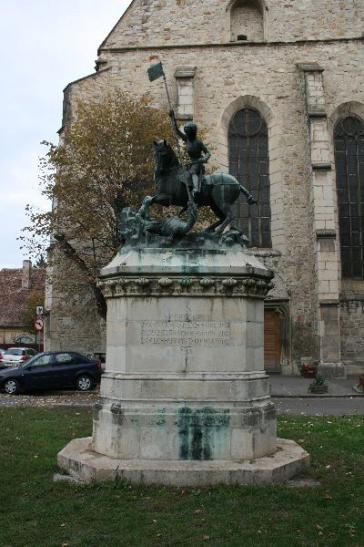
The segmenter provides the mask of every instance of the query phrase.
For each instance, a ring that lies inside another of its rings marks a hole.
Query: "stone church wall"
[[[342,357],[347,367],[349,374],[354,374],[360,371],[364,362],[364,298],[360,299],[344,300],[341,304],[341,308],[342,348]]]
[[[272,248],[279,258],[274,260],[277,273],[284,281],[289,300],[290,323],[289,328],[291,335],[285,372],[289,373],[296,370],[302,356],[319,357],[320,317],[318,313],[318,282],[315,271],[315,248],[311,184],[310,135],[307,120],[304,78],[297,65],[304,63],[319,63],[324,70],[324,88],[328,117],[332,115],[344,102],[353,101],[364,104],[364,92],[361,69],[364,65],[364,52],[360,39],[349,40],[285,43],[247,43],[212,45],[227,40],[231,21],[226,22],[224,34],[219,25],[227,4],[214,0],[195,2],[188,0],[137,0],[101,47],[102,71],[69,85],[66,98],[70,105],[69,116],[76,115],[73,106],[78,98],[94,100],[112,87],[120,88],[134,94],[150,92],[156,105],[168,110],[162,82],[149,83],[146,74],[151,55],[160,57],[164,65],[172,95],[176,100],[177,86],[174,76],[177,67],[197,67],[193,83],[194,119],[204,129],[207,144],[212,148],[214,165],[223,170],[228,171],[227,129],[229,121],[236,111],[245,107],[257,108],[268,124],[272,222]],[[337,1],[291,0],[277,2],[265,1],[264,26],[266,35],[271,41],[338,38],[361,35],[364,18],[364,3],[347,0]],[[95,329],[95,317],[89,312],[82,329],[85,348],[93,331],[92,347],[103,346],[102,329]],[[55,320],[58,313],[56,306],[53,312],[53,340],[65,337],[64,328],[65,317]],[[337,265],[327,260],[327,281],[321,278],[320,282],[338,286],[339,281]],[[347,317],[343,332],[357,315],[342,311],[341,318]],[[330,142],[328,152],[333,166],[333,150]],[[147,46],[143,49],[141,41]]]
[[[237,2],[225,0],[156,0],[135,0],[121,20],[103,43],[102,47],[157,46],[182,45],[196,43],[222,43],[232,40],[230,14]],[[262,13],[265,29],[265,40],[270,41],[321,40],[346,37],[361,36],[364,26],[364,6],[362,0],[256,0],[255,3]],[[248,12],[252,2],[248,1]]]
[[[59,351],[68,350],[79,351],[85,354],[101,353],[105,352],[105,322],[98,314],[94,299],[90,289],[85,284],[74,264],[65,258],[57,256],[55,262],[56,266],[52,268],[49,277],[50,284],[47,289],[46,308],[51,311],[45,322],[45,350]]]

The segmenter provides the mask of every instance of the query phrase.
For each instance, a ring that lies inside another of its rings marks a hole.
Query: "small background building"
[[[33,268],[30,260],[23,261],[23,268],[15,269],[4,269],[0,270],[0,347],[7,347],[11,345],[34,345],[35,341],[35,333],[32,327],[32,322],[36,317],[35,301],[39,305],[43,305],[44,300],[45,280],[45,272],[44,268]]]

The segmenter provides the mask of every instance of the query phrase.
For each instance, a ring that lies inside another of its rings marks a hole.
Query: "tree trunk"
[[[64,234],[56,234],[54,237],[65,256],[74,262],[84,275],[85,274],[88,280],[87,282],[94,296],[97,309],[98,313],[101,318],[106,320],[107,310],[107,304],[102,292],[98,286],[93,274],[92,274],[84,261],[78,254],[76,250],[69,242]]]

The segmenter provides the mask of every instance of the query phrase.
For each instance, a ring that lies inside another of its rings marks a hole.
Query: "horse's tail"
[[[243,186],[240,184],[239,183],[239,188],[241,193],[243,193],[247,200],[248,204],[252,205],[257,203],[257,199]]]
[[[244,194],[248,199],[251,194],[250,193],[243,185],[239,184],[239,186],[240,192]]]

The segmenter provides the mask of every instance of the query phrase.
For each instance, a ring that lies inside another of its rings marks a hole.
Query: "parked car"
[[[78,353],[72,352],[45,352],[37,355],[25,363],[15,368],[4,369],[0,370],[0,386],[7,394],[16,394],[22,391],[31,391],[51,389],[76,388],[81,391],[88,391],[94,388],[101,376],[101,365],[100,361],[90,359]]]
[[[101,362],[101,366],[102,372],[105,372],[106,368],[106,353],[102,352],[94,352],[96,353],[87,354],[87,356],[89,359],[98,360]]]
[[[9,367],[17,366],[27,361],[37,354],[36,350],[31,348],[21,347],[13,347],[6,350],[5,351],[4,355],[0,356],[0,366],[4,366]]]
[[[1,348],[0,349],[0,361],[2,360],[3,356],[4,355],[6,350]]]

